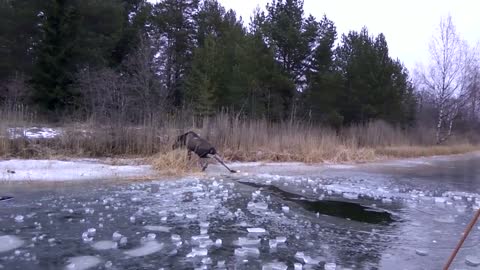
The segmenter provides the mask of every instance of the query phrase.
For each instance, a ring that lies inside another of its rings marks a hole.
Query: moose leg
[[[198,162],[197,163],[201,168],[203,173],[204,170],[205,172],[205,170],[208,166],[208,160],[207,160],[204,158],[199,158]]]
[[[192,152],[189,150],[187,150],[187,159],[190,160],[191,160]]]
[[[232,173],[236,173],[237,171],[230,169],[223,161],[219,156],[215,154],[215,155],[208,154],[210,155],[207,155],[211,158],[214,158],[216,160],[226,168]]]
[[[202,168],[202,172],[205,171],[208,166],[208,159],[204,158],[201,158],[202,162],[203,160]]]

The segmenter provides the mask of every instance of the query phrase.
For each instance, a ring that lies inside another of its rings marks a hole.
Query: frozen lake
[[[307,166],[299,164],[235,166],[243,171],[239,174],[222,174],[218,167],[212,166],[213,171],[203,177],[192,177],[145,182],[107,181],[38,183],[34,184],[14,182],[0,183],[0,226],[0,269],[271,269],[441,269],[476,209],[480,208],[480,154],[470,154],[446,158],[430,158],[352,166]],[[480,224],[477,224],[457,256],[452,269],[475,269],[480,257]]]

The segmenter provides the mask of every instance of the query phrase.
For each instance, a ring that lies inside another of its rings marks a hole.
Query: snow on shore
[[[34,139],[48,139],[55,138],[63,134],[63,130],[59,128],[37,127],[29,127],[25,128],[19,127],[16,127],[12,128],[8,128],[7,131],[8,137],[11,139],[23,138]]]
[[[154,177],[155,173],[151,167],[146,165],[135,166],[131,165],[121,166],[104,164],[98,161],[91,161],[79,160],[71,161],[49,160],[8,160],[4,161],[0,161],[0,181],[65,181],[86,180],[109,179],[129,179]]]
[[[137,165],[133,161],[129,163],[127,159],[121,164],[129,164],[127,165],[109,165],[97,159],[78,159],[69,161],[51,160],[15,160],[10,160],[0,161],[0,183],[3,181],[63,181],[92,180],[151,179],[157,176],[156,172],[150,165]],[[399,169],[402,168],[410,169],[420,166],[433,166],[439,162],[471,157],[480,155],[478,152],[460,155],[428,157],[374,162],[362,164],[307,164],[295,162],[238,162],[226,163],[231,168],[240,172],[236,175],[271,175],[273,176],[308,173],[322,173],[328,170],[360,170],[370,168],[386,168],[390,167]],[[206,169],[205,176],[209,176],[229,174],[223,166],[214,163]]]

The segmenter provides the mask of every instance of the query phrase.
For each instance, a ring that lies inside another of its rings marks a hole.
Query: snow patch
[[[0,181],[66,181],[85,180],[108,179],[123,179],[143,177],[150,177],[154,176],[154,172],[152,168],[146,165],[138,166],[129,165],[123,166],[116,166],[103,164],[98,161],[82,161],[78,160],[74,161],[46,160],[8,160],[6,161],[0,161]],[[13,171],[16,173],[11,173]]]
[[[13,128],[8,128],[7,131],[8,135],[10,139],[26,138],[29,139],[48,139],[55,138],[63,134],[63,130],[62,130],[58,128],[36,127],[31,127],[25,128],[19,127],[15,127]]]

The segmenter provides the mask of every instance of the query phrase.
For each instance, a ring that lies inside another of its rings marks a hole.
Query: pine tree
[[[204,42],[204,46],[200,48],[196,49],[193,60],[191,72],[187,78],[185,86],[186,88],[186,102],[192,106],[196,114],[202,116],[209,116],[215,113],[218,100],[219,82],[219,73],[220,73],[218,60],[219,58],[219,53],[217,44],[215,38],[211,36],[206,36]]]
[[[152,5],[145,0],[119,0],[119,5],[122,9],[122,26],[118,29],[121,29],[121,36],[111,52],[111,61],[110,66],[114,68],[120,66],[123,61],[138,47],[141,41],[140,38],[145,32],[150,31],[146,25],[151,24]],[[105,14],[107,19],[109,15]]]
[[[304,112],[309,120],[325,122],[339,128],[343,121],[343,117],[339,113],[336,108],[339,90],[339,86],[341,83],[341,79],[334,65],[334,43],[336,39],[336,29],[334,23],[324,15],[319,25],[319,34],[317,40],[318,45],[314,50],[312,59],[308,70],[306,74],[308,86],[303,94],[305,99],[304,104],[306,108]]]
[[[367,29],[363,28],[360,32],[351,31],[349,34],[342,37],[342,45],[336,49],[336,56],[338,68],[342,76],[343,84],[338,106],[344,118],[346,123],[361,123],[376,119],[383,119],[393,123],[400,123],[404,122],[406,115],[404,114],[406,101],[410,98],[411,84],[408,79],[408,75],[405,68],[397,61],[395,61],[389,57],[388,48],[385,37],[381,34],[374,38],[369,35]]]
[[[163,46],[160,57],[164,63],[158,63],[162,66],[163,74],[163,83],[170,94],[173,106],[181,106],[184,98],[183,85],[184,78],[191,64],[193,52],[195,48],[195,36],[196,28],[194,19],[197,13],[198,9],[199,0],[165,0],[154,5],[152,22],[155,26],[156,38]]]
[[[75,63],[71,61],[77,40],[78,14],[68,0],[50,0],[49,4],[45,12],[41,28],[42,37],[37,52],[37,57],[32,80],[36,90],[33,94],[33,100],[35,104],[46,110],[58,112],[65,109],[72,104],[75,94],[68,87],[72,82]]]
[[[291,79],[298,87],[302,87],[305,83],[304,78],[306,67],[306,63],[310,60],[318,30],[318,24],[313,16],[304,17],[303,0],[273,0],[271,4],[267,4],[267,13],[262,26],[262,31],[266,38],[268,44],[274,51],[275,57],[282,67],[284,71],[289,75]]]
[[[76,2],[75,7],[77,10],[79,22],[76,35],[78,36],[74,51],[75,62],[82,66],[99,67],[111,66],[117,64],[113,54],[114,49],[121,40],[124,29],[124,9],[120,0],[105,0],[101,1],[93,0],[83,0]]]
[[[64,110],[74,110],[77,104],[78,94],[71,85],[78,70],[87,67],[99,68],[109,65],[115,61],[112,56],[112,51],[121,39],[123,19],[123,10],[122,3],[117,0],[98,1],[94,0],[75,1],[57,0],[49,0],[48,4],[42,13],[43,17],[40,28],[41,37],[38,42],[35,53],[36,57],[32,80],[35,90],[32,97],[34,103],[42,109],[52,112],[60,112]]]
[[[17,0],[13,1],[5,0],[0,0],[0,81],[3,81],[17,73],[30,75],[34,56],[32,46],[39,41],[39,33],[37,25],[39,22],[39,15],[45,4],[43,0]]]
[[[288,117],[290,103],[295,91],[295,86],[275,60],[273,53],[264,42],[262,37],[257,31],[248,35],[244,44],[244,48],[240,57],[238,69],[240,71],[234,74],[237,79],[239,87],[243,88],[246,104],[242,104],[247,115],[253,118],[260,118],[265,117],[270,120],[280,121]]]

